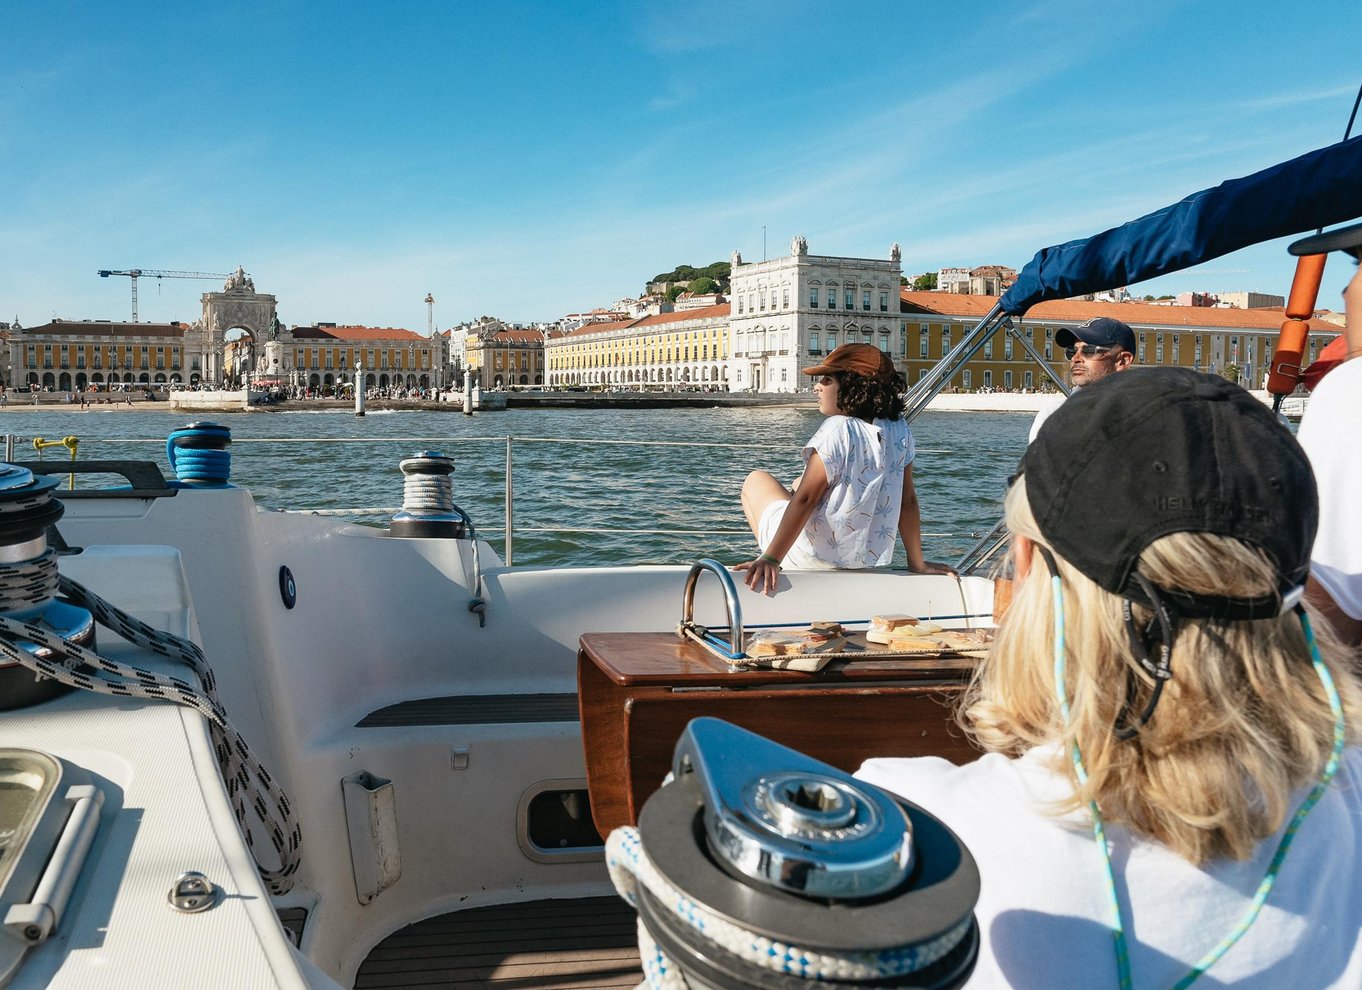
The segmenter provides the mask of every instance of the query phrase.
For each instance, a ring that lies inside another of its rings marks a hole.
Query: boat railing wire
[[[498,526],[478,525],[479,533],[502,533],[504,545],[503,559],[508,565],[514,562],[514,534],[565,535],[599,534],[606,535],[646,535],[667,537],[704,536],[747,537],[752,534],[749,528],[670,528],[579,526],[536,526],[516,525],[514,517],[515,493],[514,449],[518,445],[571,445],[595,447],[622,447],[724,449],[769,452],[787,450],[797,453],[803,447],[759,442],[735,442],[507,436],[442,436],[246,437],[234,436],[232,446],[259,445],[316,447],[343,444],[391,446],[404,444],[422,448],[477,444],[499,444],[505,447],[504,493],[504,525]],[[333,517],[351,517],[357,519],[388,517],[401,510],[402,505],[375,506],[293,508],[271,507],[287,513]],[[163,450],[166,441],[162,438],[90,438],[89,443],[129,446],[154,445]],[[932,538],[980,538],[981,533],[923,532],[922,536]],[[917,454],[950,454],[946,449],[918,448]],[[11,436],[10,441],[26,444],[31,441]]]

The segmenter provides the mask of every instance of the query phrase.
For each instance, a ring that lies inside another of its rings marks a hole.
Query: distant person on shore
[[[744,514],[762,550],[757,559],[736,566],[750,589],[774,594],[782,565],[803,569],[861,568],[888,565],[892,560],[896,533],[903,539],[909,568],[917,573],[952,574],[947,565],[925,561],[922,554],[920,512],[911,470],[916,447],[904,415],[903,381],[888,356],[871,344],[857,343],[838,346],[822,363],[803,372],[814,377],[820,412],[828,417],[803,450],[804,471],[789,490],[767,471],[754,471],[745,479],[741,497]]]
[[[1362,268],[1357,269],[1344,291],[1346,350],[1341,362],[1326,373],[1311,395],[1297,433],[1298,440],[1307,453],[1318,484],[1320,496],[1320,524],[1313,551],[1307,597],[1323,612],[1341,638],[1352,647],[1362,646],[1362,523],[1357,510],[1362,493],[1362,458],[1355,449],[1354,431],[1362,418],[1362,312]],[[1338,250],[1353,256],[1355,265],[1362,256],[1362,223],[1296,241],[1287,248],[1293,256],[1309,255]]]
[[[1125,322],[1106,317],[1090,319],[1074,329],[1062,328],[1055,333],[1055,343],[1062,348],[1070,364],[1070,379],[1076,390],[1112,374],[1128,370],[1134,363],[1137,353],[1134,332]],[[1039,409],[1030,429],[1028,442],[1034,441],[1043,423],[1063,402],[1066,396],[1060,395]]]

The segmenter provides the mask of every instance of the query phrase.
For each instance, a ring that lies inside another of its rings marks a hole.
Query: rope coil
[[[55,597],[58,587],[57,552],[50,547],[45,553],[35,559],[15,564],[6,565],[0,569],[0,613],[10,613],[21,612],[44,605]]]
[[[620,895],[637,908],[640,886],[691,929],[693,934],[762,969],[813,981],[871,981],[907,975],[919,971],[946,956],[959,943],[971,924],[970,918],[928,943],[877,950],[842,952],[812,949],[773,940],[724,919],[675,888],[661,873],[646,854],[637,827],[624,827],[613,830],[606,842],[606,862],[612,881]],[[680,990],[689,986],[684,974],[657,944],[640,919],[638,929],[640,953],[649,987],[653,990]]]
[[[131,643],[188,666],[198,677],[201,689],[184,679],[117,662],[63,638],[42,624],[0,616],[0,655],[37,673],[74,687],[108,695],[168,701],[200,712],[207,721],[210,737],[233,811],[262,878],[273,895],[288,893],[301,861],[301,831],[288,798],[231,723],[216,691],[216,679],[201,649],[190,641],[150,626],[115,607],[81,585],[57,573],[55,552],[50,550],[42,557],[19,566],[0,566],[0,577],[6,585],[23,580],[17,574],[35,572],[48,584],[55,576],[56,590],[74,604],[89,611],[95,620]],[[265,830],[278,860],[277,868],[262,864],[247,811],[248,807]],[[39,657],[20,645],[27,642],[52,650],[58,659]]]
[[[166,457],[179,482],[183,485],[198,487],[225,487],[230,476],[230,453],[226,448],[231,442],[230,428],[210,423],[196,423],[170,433],[166,441]]]

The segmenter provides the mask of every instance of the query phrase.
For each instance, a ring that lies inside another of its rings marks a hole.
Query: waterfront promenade
[[[772,394],[665,392],[584,393],[562,391],[506,393],[508,409],[599,409],[816,408],[816,400],[812,392]],[[131,405],[121,396],[106,402],[92,401],[84,408],[77,402],[67,402],[64,393],[39,393],[36,405],[29,393],[11,393],[0,412],[66,411],[75,413],[156,412],[180,412],[189,416],[210,413],[259,413],[314,410],[348,411],[355,407],[352,399],[322,399],[284,400],[243,409],[239,404],[180,409],[164,399],[150,400],[135,392]],[[1055,393],[973,392],[939,394],[927,407],[934,412],[1033,413],[1055,399]],[[411,399],[371,399],[366,402],[366,411],[421,411],[457,414],[462,412],[461,398],[456,396],[454,402]],[[1287,416],[1299,416],[1300,399],[1288,399]],[[1250,393],[1270,406],[1272,399],[1267,392],[1257,389]],[[492,414],[498,410],[481,410],[478,415]]]
[[[508,409],[601,409],[816,408],[816,399],[812,392],[763,394],[687,392],[630,392],[604,393],[553,391],[497,393],[506,395]],[[140,393],[133,393],[130,405],[125,395],[88,397],[84,409],[78,401],[68,401],[64,393],[10,393],[0,412],[51,411],[87,412],[154,411],[196,413],[259,412],[313,410],[348,410],[354,407],[353,399],[319,399],[281,400],[244,409],[236,399],[229,405],[205,405],[182,409],[163,398],[148,400]],[[929,408],[937,411],[1034,412],[1048,397],[1038,393],[966,393],[938,395]],[[394,410],[461,413],[461,396],[453,396],[451,401],[376,398],[365,401],[367,411]]]

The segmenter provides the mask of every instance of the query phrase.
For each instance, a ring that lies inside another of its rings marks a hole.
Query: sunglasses
[[[1064,352],[1066,359],[1071,360],[1077,355],[1087,359],[1094,359],[1109,355],[1118,349],[1114,346],[1091,346],[1083,344],[1065,347]]]

